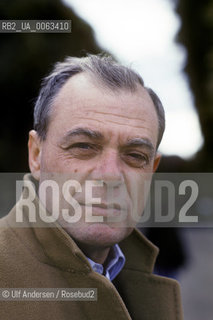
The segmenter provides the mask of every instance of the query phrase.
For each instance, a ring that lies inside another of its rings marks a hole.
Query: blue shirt
[[[119,274],[123,267],[125,263],[125,257],[118,244],[115,244],[110,250],[109,254],[104,264],[104,266],[101,264],[95,262],[89,258],[87,256],[88,261],[89,261],[93,271],[97,272],[102,275],[103,275],[111,281]]]

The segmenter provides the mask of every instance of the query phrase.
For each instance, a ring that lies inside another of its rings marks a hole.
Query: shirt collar
[[[118,244],[115,244],[110,250],[109,254],[104,264],[104,265],[94,262],[94,261],[87,257],[88,260],[93,270],[93,271],[98,272],[98,273],[103,275],[111,281],[119,274],[123,267],[125,263],[125,257]]]

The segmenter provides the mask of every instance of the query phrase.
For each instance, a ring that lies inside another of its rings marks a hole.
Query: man
[[[178,284],[173,280],[156,276],[151,273],[158,250],[134,228],[144,209],[152,174],[157,168],[160,158],[157,150],[164,131],[164,112],[159,99],[153,91],[145,87],[140,76],[130,69],[117,64],[110,58],[90,55],[84,58],[68,58],[62,63],[58,63],[51,74],[44,79],[34,112],[34,128],[29,135],[29,164],[32,176],[25,176],[26,186],[38,184],[36,197],[33,190],[25,187],[21,199],[7,217],[3,218],[1,222],[0,241],[1,245],[0,256],[1,288],[97,288],[97,301],[1,301],[1,319],[95,319],[153,319],[163,320],[182,319]]]

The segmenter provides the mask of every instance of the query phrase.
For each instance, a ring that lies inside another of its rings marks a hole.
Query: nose
[[[103,180],[104,183],[109,184],[113,183],[111,184],[118,186],[123,183],[124,179],[122,170],[121,165],[121,161],[117,152],[113,150],[109,150],[105,152],[104,152],[100,158],[99,158],[94,171],[93,170],[94,179],[101,180]]]

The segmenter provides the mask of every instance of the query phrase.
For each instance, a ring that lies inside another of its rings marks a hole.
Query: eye
[[[136,159],[140,160],[144,160],[146,158],[142,155],[137,153],[131,153],[128,155]]]
[[[129,165],[133,167],[141,168],[145,166],[149,163],[149,160],[147,156],[141,153],[135,152],[130,152],[126,154],[125,153],[124,158],[125,162]]]
[[[76,143],[75,143],[70,146],[69,146],[68,150],[71,156],[76,157],[74,158],[84,159],[88,159],[95,156],[97,153],[99,149],[95,144],[84,142],[78,142]]]
[[[94,148],[91,144],[87,143],[77,143],[73,145],[72,144],[71,148],[77,148],[85,150],[88,150]]]

